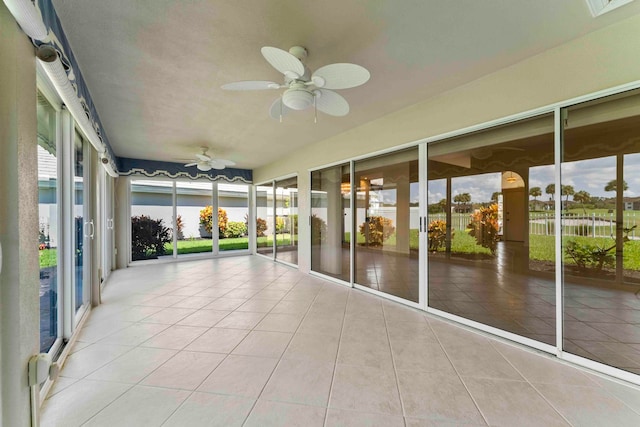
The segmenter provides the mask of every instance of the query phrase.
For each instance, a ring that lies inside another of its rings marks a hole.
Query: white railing
[[[562,213],[562,232],[563,236],[608,237],[615,236],[616,230],[616,214],[613,212],[604,213],[589,212],[585,213]],[[554,235],[555,231],[555,222],[554,211],[548,212],[531,212],[529,215],[529,235]],[[465,230],[470,222],[470,214],[464,214],[454,213],[451,218],[453,230]],[[635,211],[625,211],[623,214],[623,228],[630,228],[637,224],[640,224],[640,215]],[[446,221],[446,213],[439,213],[437,214],[429,214],[429,222],[437,219]],[[632,240],[636,239],[640,239],[640,230],[635,229],[628,235]]]

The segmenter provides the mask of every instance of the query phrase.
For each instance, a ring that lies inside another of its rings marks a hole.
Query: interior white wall
[[[254,170],[254,182],[262,182],[279,176],[298,173],[300,227],[299,266],[302,271],[310,271],[309,223],[301,219],[309,216],[309,169],[467,127],[541,107],[640,79],[640,58],[637,41],[640,37],[640,15],[589,34],[477,80],[333,137],[285,155],[278,161]],[[321,119],[316,126],[322,126]]]
[[[30,426],[30,397],[27,378],[27,366],[29,357],[39,351],[39,304],[38,195],[36,121],[36,65],[33,45],[19,28],[4,4],[0,2],[0,93],[0,240],[3,250],[3,262],[0,283],[0,426]]]

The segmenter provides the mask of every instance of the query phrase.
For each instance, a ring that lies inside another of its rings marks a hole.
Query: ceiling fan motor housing
[[[306,89],[302,88],[292,88],[285,91],[283,95],[283,103],[288,107],[294,110],[303,110],[309,107],[313,104],[313,100],[314,96],[313,93]]]

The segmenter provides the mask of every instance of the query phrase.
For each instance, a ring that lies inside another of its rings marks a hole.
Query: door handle
[[[84,223],[84,235],[85,237],[93,239],[94,238],[95,228],[93,220],[89,221]],[[89,233],[87,233],[87,226],[90,226],[91,228],[91,232]]]

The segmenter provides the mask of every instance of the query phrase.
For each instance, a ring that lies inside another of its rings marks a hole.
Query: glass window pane
[[[191,254],[206,253],[212,253],[212,227],[213,223],[212,208],[212,182],[182,182],[176,182],[177,211],[176,231],[178,256],[187,256]],[[172,242],[166,245],[166,252],[171,254],[173,249]]]
[[[133,261],[151,259],[157,259],[161,257],[173,257],[172,235],[173,215],[173,181],[131,180],[131,209],[132,221],[131,228],[132,234],[131,239],[131,252]]]
[[[355,268],[355,283],[418,303],[419,293],[419,198],[418,151],[417,147],[395,153],[355,162],[356,202],[355,229],[356,233]]]
[[[351,222],[350,201],[350,176],[349,165],[347,164],[312,172],[311,177],[311,258],[312,270],[321,273],[346,281],[350,281],[350,226]]]
[[[37,106],[38,173],[39,221],[39,253],[40,275],[40,352],[48,352],[58,336],[58,293],[57,268],[59,260],[57,252],[61,249],[58,231],[58,192],[59,173],[57,159],[57,127],[56,112],[43,96],[38,93]]]
[[[273,235],[274,237],[273,222],[274,218],[273,213],[274,201],[273,194],[273,186],[269,185],[256,187],[256,227],[257,249],[258,253],[271,256],[273,253]]]
[[[75,306],[76,311],[83,305],[84,271],[84,230],[85,226],[84,213],[84,160],[83,151],[84,143],[82,137],[75,131],[74,146],[74,190],[75,194],[74,201],[74,213],[75,221],[74,240],[75,248],[74,252]]]
[[[541,204],[537,188],[553,182],[554,155],[553,114],[536,118],[523,121],[428,145],[428,227],[429,252],[428,256],[429,306],[444,311],[555,346],[555,277],[553,270],[555,244],[552,229],[547,235],[537,223],[554,220],[553,204]]]
[[[226,214],[227,221],[224,227],[220,223],[219,232],[219,251],[244,250],[249,249],[248,225],[249,203],[249,185],[236,184],[218,183],[218,202],[219,208]]]
[[[640,92],[634,91],[567,108],[564,124],[561,174],[563,198],[562,204],[563,298],[563,347],[565,351],[635,373],[640,373],[640,301],[638,294],[640,283],[640,169]]]
[[[276,259],[293,264],[297,264],[298,260],[298,204],[297,177],[293,177],[282,181],[277,181],[275,185],[276,205]]]

